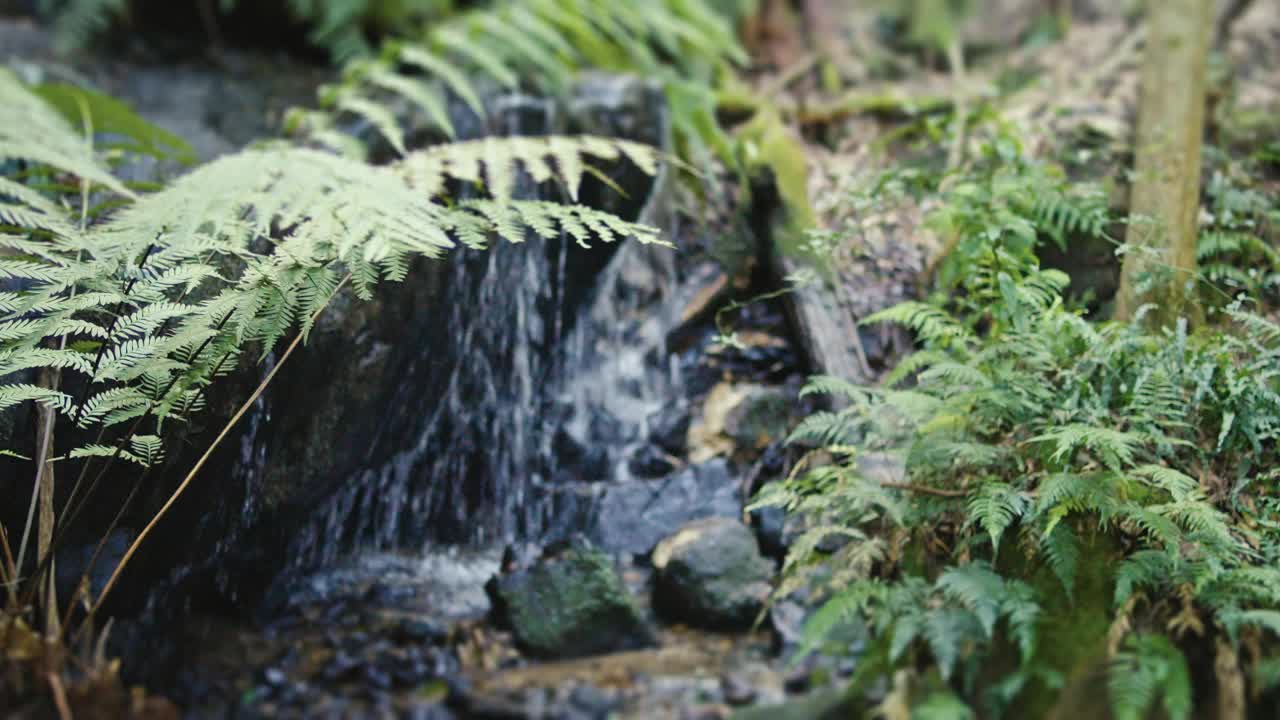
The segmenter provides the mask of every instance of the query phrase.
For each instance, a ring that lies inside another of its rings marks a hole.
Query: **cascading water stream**
[[[665,349],[665,339],[678,315],[674,249],[625,243],[619,248],[580,248],[565,240],[545,242],[533,238],[522,244],[499,243],[484,251],[459,251],[449,261],[439,327],[409,328],[400,341],[415,349],[401,371],[401,386],[390,402],[366,454],[367,462],[339,485],[288,554],[295,568],[323,564],[356,550],[410,550],[439,542],[489,544],[517,539],[540,540],[574,530],[561,521],[567,512],[559,488],[566,483],[629,480],[628,457],[648,436],[648,418],[679,392],[680,377]],[[516,96],[499,103],[497,132],[535,134],[557,128],[556,109],[550,101]],[[590,87],[580,102],[609,108],[653,105],[653,90],[646,86],[615,81]],[[664,180],[642,180],[626,214],[662,226]],[[617,116],[602,121],[652,144],[661,141],[662,129]],[[642,87],[649,99],[615,97]],[[543,190],[526,182],[521,190],[531,197]],[[578,108],[575,117],[591,116],[592,108]],[[608,188],[583,189],[605,198]]]

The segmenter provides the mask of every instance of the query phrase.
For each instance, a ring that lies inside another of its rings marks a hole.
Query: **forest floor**
[[[759,266],[769,264],[778,278],[803,271],[800,255],[759,256],[732,277],[719,277],[685,311],[700,318],[697,359],[717,372],[694,395],[692,447],[680,463],[729,455],[754,472],[788,454],[782,445],[794,416],[754,437],[734,436],[717,398],[741,407],[761,387],[794,389],[800,347],[814,370],[870,382],[882,377],[912,346],[903,331],[858,327],[858,320],[926,291],[946,243],[925,224],[929,204],[880,201],[866,193],[868,179],[906,167],[938,171],[975,153],[985,128],[999,126],[1020,139],[1027,155],[1060,155],[1070,146],[1073,175],[1109,184],[1116,209],[1127,205],[1129,151],[1137,110],[1141,33],[1131,18],[1099,1],[1070,23],[1062,37],[1038,36],[1024,2],[1005,2],[964,30],[964,63],[957,68],[936,52],[889,46],[874,30],[875,18],[861,10],[819,23],[783,13],[747,36],[758,68],[737,91],[741,107],[766,108],[778,123],[783,151],[803,160],[799,173],[774,178],[786,212],[857,240],[834,248],[836,282],[807,284],[767,303],[767,311],[731,315],[746,347],[739,355],[710,341],[718,330],[705,305],[724,301],[723,286],[758,287]],[[192,664],[181,680],[194,717],[223,717],[231,708],[250,716],[306,716],[375,713],[441,719],[456,711],[480,717],[635,717],[722,718],[756,705],[762,717],[784,717],[783,703],[800,713],[815,713],[804,701],[837,689],[854,670],[856,649],[843,659],[789,664],[780,651],[794,647],[797,620],[813,609],[797,599],[775,608],[758,628],[726,632],[690,629],[683,623],[654,620],[655,573],[651,557],[627,558],[620,579],[656,632],[657,646],[574,660],[541,660],[524,652],[510,630],[492,622],[486,582],[507,564],[499,547],[470,553],[443,552],[426,558],[378,555],[296,579],[291,600],[258,625],[205,613],[191,619],[179,640]],[[303,67],[272,73],[274,60],[230,54],[218,70],[142,69],[123,63],[98,67],[93,78],[108,90],[135,101],[141,114],[181,134],[208,157],[231,150],[276,125],[285,106],[305,103],[319,77]],[[1280,2],[1255,2],[1220,35],[1219,56],[1229,68],[1212,86],[1211,135],[1225,147],[1253,147],[1277,127],[1268,112],[1280,105]],[[1045,260],[1069,271],[1098,302],[1115,292],[1119,266],[1113,252],[1093,250]],[[0,21],[0,58],[74,76],[79,70],[53,66],[36,27]],[[736,508],[760,536],[765,519]],[[958,108],[967,120],[961,131],[946,121]],[[781,328],[781,306],[790,309],[793,332]],[[223,74],[255,78],[251,83],[226,83]],[[209,106],[192,124],[192,103]]]

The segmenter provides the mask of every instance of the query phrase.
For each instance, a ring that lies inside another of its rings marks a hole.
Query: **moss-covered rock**
[[[581,542],[552,556],[544,556],[528,568],[493,578],[487,586],[498,619],[511,628],[522,651],[540,658],[569,658],[649,647],[656,645],[656,637],[626,590],[609,557]]]

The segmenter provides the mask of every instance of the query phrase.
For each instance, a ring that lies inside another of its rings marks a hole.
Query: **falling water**
[[[342,483],[289,554],[297,566],[328,562],[351,550],[413,549],[438,541],[480,544],[517,538],[540,539],[559,531],[566,499],[556,490],[567,482],[628,480],[627,456],[648,436],[648,420],[668,398],[679,397],[680,377],[664,341],[678,314],[674,250],[628,242],[616,249],[582,249],[563,238],[546,242],[532,238],[521,244],[499,243],[485,251],[460,251],[450,261],[440,327],[415,329],[400,340],[422,348],[403,371],[400,386],[367,453],[367,463]],[[498,132],[537,133],[555,127],[555,109],[549,101],[518,96],[505,101]],[[629,216],[662,226],[664,179],[633,201]],[[588,98],[612,107],[620,102],[607,86],[592,88]],[[643,140],[656,143],[662,130],[633,128]],[[526,181],[523,191],[531,196],[539,190]],[[614,124],[636,120],[611,118]]]

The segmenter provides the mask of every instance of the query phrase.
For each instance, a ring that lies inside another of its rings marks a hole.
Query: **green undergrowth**
[[[359,156],[367,149],[341,131],[354,118],[369,124],[397,156],[406,153],[412,132],[428,131],[445,140],[456,137],[456,113],[451,112],[450,103],[460,103],[481,119],[486,115],[483,99],[488,89],[565,96],[585,70],[635,74],[656,84],[667,98],[673,146],[682,156],[703,168],[713,158],[729,166],[736,159],[732,139],[717,119],[717,91],[748,61],[733,26],[753,8],[752,0],[657,0],[641,3],[619,3],[612,0],[526,0],[474,5],[442,0],[288,0],[284,9],[308,28],[311,41],[328,49],[342,74],[319,91],[319,108],[294,110],[288,122],[291,130],[313,142]],[[120,0],[45,0],[66,45],[80,46],[105,33],[118,19],[149,11],[143,4]],[[208,22],[216,29],[217,18],[246,4],[237,0],[210,0]]]
[[[827,598],[808,623],[803,653],[823,649],[827,637],[845,622],[867,622],[875,638],[855,675],[852,692],[891,687],[879,710],[890,717],[1050,717],[1094,673],[1104,678],[1093,705],[1118,718],[1189,717],[1201,698],[1192,687],[1242,688],[1256,701],[1276,680],[1273,652],[1280,625],[1280,527],[1275,471],[1280,419],[1280,326],[1247,294],[1220,303],[1217,323],[1192,330],[1183,324],[1157,331],[1135,324],[1091,320],[1068,298],[1068,275],[1039,265],[1038,251],[1048,243],[1103,239],[1113,221],[1100,188],[1068,180],[1057,165],[1026,156],[1013,139],[996,137],[967,169],[930,182],[879,183],[878,189],[934,196],[941,204],[929,222],[953,243],[928,301],[901,303],[864,321],[906,325],[920,347],[876,387],[857,386],[837,378],[814,377],[804,393],[839,396],[841,410],[817,412],[797,427],[790,441],[812,449],[785,481],[767,486],[755,504],[783,506],[805,527],[791,546],[779,595],[805,587]],[[1258,197],[1237,195],[1221,182],[1210,184],[1207,203],[1214,210],[1202,249],[1220,232],[1256,230]],[[1261,234],[1256,243],[1218,244],[1201,254],[1247,273],[1253,254],[1274,254]],[[1265,277],[1251,286],[1215,287],[1218,295],[1265,286]],[[1208,665],[1210,678],[1199,678],[1192,669]]]

